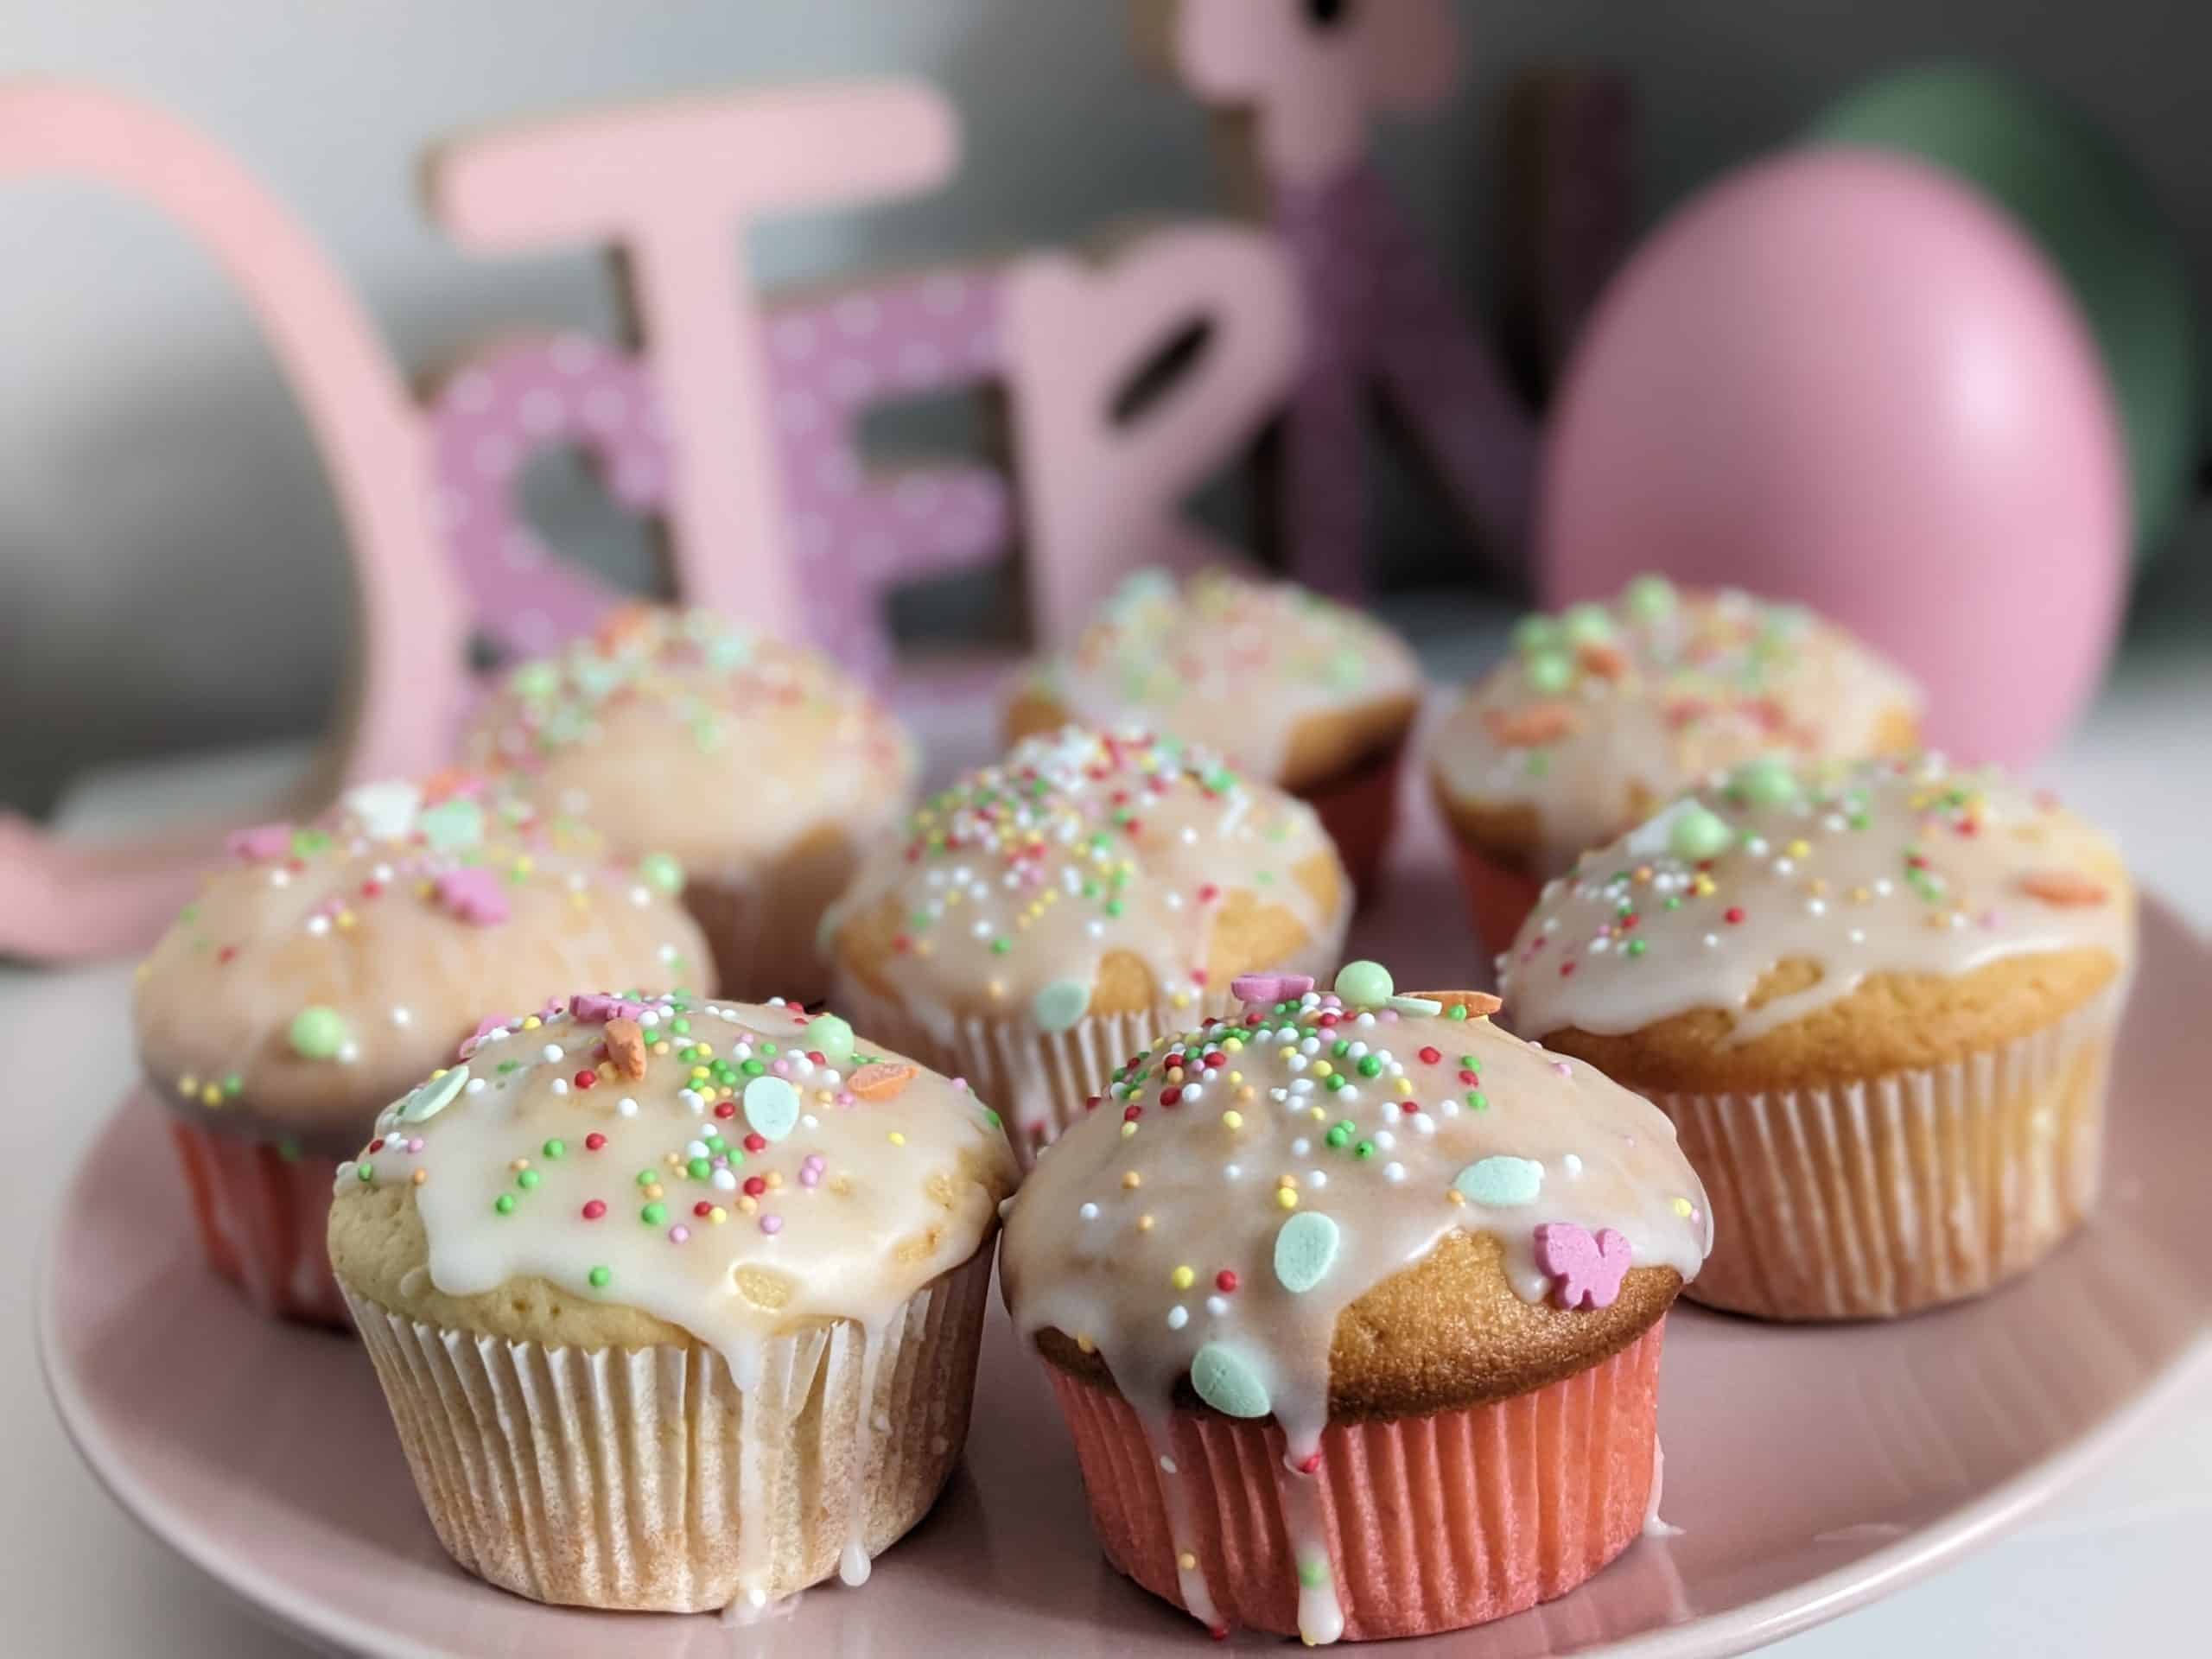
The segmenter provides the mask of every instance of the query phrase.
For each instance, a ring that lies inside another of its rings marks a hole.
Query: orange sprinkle
[[[1491,709],[1484,715],[1484,724],[1491,739],[1503,747],[1515,748],[1541,747],[1569,736],[1581,728],[1581,714],[1571,704],[1549,701],[1510,709]]]
[[[872,1062],[859,1068],[849,1079],[847,1086],[856,1097],[871,1100],[886,1099],[897,1096],[918,1074],[916,1067],[908,1065],[883,1062]]]
[[[1584,672],[1608,681],[1617,681],[1625,674],[1628,664],[1627,658],[1618,647],[1601,642],[1585,643],[1578,649],[1577,664]]]
[[[1465,990],[1422,990],[1409,994],[1421,1000],[1436,1001],[1447,1009],[1455,1007],[1464,1007],[1469,1019],[1484,1018],[1503,1007],[1503,999],[1491,994]]]
[[[616,1018],[607,1021],[605,1030],[605,1039],[610,1062],[623,1077],[632,1079],[644,1078],[647,1070],[647,1047],[642,1029],[635,1020],[626,1018]]]
[[[2044,903],[2061,908],[2088,907],[2105,904],[2111,895],[2106,886],[2075,870],[2058,869],[2031,871],[2019,877],[2018,884],[2022,892]]]

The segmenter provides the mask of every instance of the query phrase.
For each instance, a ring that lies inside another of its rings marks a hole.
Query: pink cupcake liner
[[[1351,1640],[1397,1637],[1453,1630],[1505,1616],[1564,1594],[1591,1577],[1642,1534],[1650,1513],[1657,1450],[1656,1403],[1664,1319],[1625,1350],[1564,1380],[1502,1401],[1430,1415],[1331,1425],[1321,1435],[1321,1468],[1306,1477],[1286,1465],[1286,1438],[1272,1421],[1242,1421],[1202,1409],[1175,1410],[1169,1432],[1176,1473],[1166,1474],[1138,1415],[1113,1386],[1046,1367],[1075,1442],[1096,1531],[1110,1563],[1151,1592],[1190,1611],[1185,1582],[1202,1587],[1218,1633],[1238,1624],[1285,1635],[1326,1637],[1331,1599]],[[1180,1486],[1183,1534],[1172,1523],[1167,1480]]]
[[[1404,742],[1402,739],[1346,774],[1316,787],[1291,791],[1315,810],[1345,867],[1360,904],[1373,899],[1396,827]]]
[[[197,1230],[207,1261],[216,1273],[237,1284],[252,1306],[270,1317],[350,1329],[352,1322],[328,1262],[326,1227],[339,1160],[313,1153],[289,1153],[276,1146],[175,1118],[170,1126],[189,1192]]]
[[[1522,871],[1492,859],[1453,837],[1453,854],[1476,934],[1486,955],[1494,957],[1508,951],[1523,921],[1540,899],[1545,882]]]

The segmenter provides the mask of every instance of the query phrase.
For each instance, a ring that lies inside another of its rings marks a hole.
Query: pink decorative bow
[[[480,1020],[473,1033],[461,1044],[458,1052],[459,1058],[465,1060],[471,1057],[490,1034],[503,1030],[509,1023],[509,1017],[495,1014],[486,1016]]]
[[[493,871],[480,867],[464,867],[444,873],[436,879],[435,889],[438,901],[459,920],[479,925],[492,925],[505,922],[510,915],[509,903],[499,878]]]
[[[1630,1262],[1630,1244],[1624,1236],[1611,1229],[1601,1229],[1594,1237],[1584,1228],[1571,1223],[1554,1222],[1538,1224],[1534,1230],[1535,1257],[1538,1267],[1554,1280],[1556,1303],[1564,1309],[1605,1307],[1615,1300]]]
[[[1299,975],[1247,975],[1232,979],[1230,991],[1240,1002],[1269,1004],[1300,998],[1313,988],[1314,982],[1312,976]]]

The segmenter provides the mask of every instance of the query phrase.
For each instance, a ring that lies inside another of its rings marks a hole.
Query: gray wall
[[[937,79],[963,111],[969,158],[955,186],[938,197],[865,216],[769,229],[757,249],[767,280],[798,280],[861,263],[1072,238],[1103,219],[1207,208],[1215,198],[1201,112],[1133,64],[1117,0],[716,0],[593,5],[587,0],[78,0],[18,3],[0,36],[0,75],[79,78],[155,100],[199,124],[247,162],[322,240],[410,372],[429,371],[488,327],[554,322],[609,327],[604,269],[589,255],[487,264],[461,257],[427,226],[415,200],[415,158],[430,138],[507,113],[680,89],[901,69]],[[314,728],[330,707],[347,604],[333,505],[285,390],[236,298],[196,248],[143,207],[62,183],[0,187],[0,803],[41,804],[72,767],[124,754]],[[1833,93],[1881,67],[1926,54],[1968,51],[2044,79],[2088,108],[2134,153],[2204,270],[2212,218],[2204,92],[2212,10],[2178,0],[1463,0],[1470,84],[1446,118],[1384,135],[1384,160],[1471,294],[1488,296],[1496,93],[1515,68],[1547,55],[1604,56],[1631,74],[1642,102],[1641,196],[1647,219],[1730,162],[1782,138]],[[1449,577],[1458,555],[1417,513],[1395,513],[1395,561]],[[599,515],[556,480],[543,509],[557,532],[590,537]]]

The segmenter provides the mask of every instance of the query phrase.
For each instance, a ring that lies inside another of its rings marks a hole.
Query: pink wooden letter
[[[955,118],[940,94],[921,84],[885,81],[678,100],[554,119],[458,142],[433,160],[434,209],[462,245],[489,252],[526,252],[580,243],[612,243],[623,253],[675,457],[668,503],[680,590],[688,597],[772,628],[802,629],[805,622],[786,545],[769,421],[762,331],[742,245],[750,222],[768,213],[823,208],[925,188],[949,177],[957,152]]]
[[[1290,273],[1272,236],[1225,226],[1156,232],[1099,268],[1061,254],[1038,254],[1017,261],[1006,276],[1007,374],[1033,617],[1040,643],[1065,640],[1129,570],[1150,563],[1181,569],[1237,555],[1179,517],[1181,500],[1277,408],[1297,369],[1299,310]],[[1190,368],[1127,423],[1116,420],[1111,405],[1131,376],[1193,321],[1211,327]]]
[[[303,230],[225,152],[180,123],[138,104],[85,88],[32,85],[0,90],[0,177],[60,172],[86,176],[152,203],[195,236],[238,284],[300,400],[332,480],[354,559],[358,687],[338,768],[353,779],[423,771],[439,760],[461,690],[462,609],[430,527],[421,433],[401,378],[349,289]],[[196,871],[220,851],[221,831],[90,853],[60,846],[21,820],[0,816],[0,950],[73,957],[129,949],[152,937],[191,889]]]

